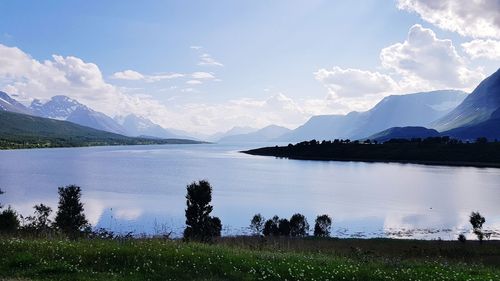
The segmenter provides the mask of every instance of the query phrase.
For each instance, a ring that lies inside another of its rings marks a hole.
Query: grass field
[[[158,239],[136,240],[83,240],[74,242],[62,240],[25,240],[14,238],[2,238],[0,242],[0,280],[375,280],[500,280],[500,241],[489,241],[481,245],[471,240],[464,244],[453,241],[425,241],[374,239],[270,239],[248,238],[224,238],[210,245]]]

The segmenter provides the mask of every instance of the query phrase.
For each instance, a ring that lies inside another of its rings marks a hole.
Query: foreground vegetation
[[[295,249],[287,245],[296,243],[301,244],[303,240],[267,240],[261,243],[259,238],[254,238],[254,243],[234,238],[229,241],[222,240],[215,244],[186,243],[181,241],[149,240],[40,240],[0,239],[0,247],[2,251],[0,258],[0,278],[27,278],[31,280],[375,280],[499,280],[500,243],[490,242],[488,247],[482,247],[477,244],[471,243],[464,245],[457,242],[379,240],[317,240],[321,248]],[[261,245],[260,249],[249,249],[257,245]],[[467,262],[474,257],[475,263]],[[369,249],[378,248],[377,253]],[[383,249],[390,249],[387,254]],[[488,262],[480,262],[483,258]],[[311,246],[316,242],[310,241]]]
[[[315,140],[307,141],[280,147],[267,147],[244,151],[243,152],[248,154],[280,157],[294,159],[317,160],[358,161],[383,162],[402,162],[427,164],[477,166],[490,167],[500,167],[500,142],[488,142],[483,138],[478,139],[478,141],[471,143],[466,143],[446,137],[431,137],[424,139],[414,139],[410,140],[400,139],[393,139],[383,143],[379,143],[368,140],[362,142],[346,140],[324,141],[320,142]]]

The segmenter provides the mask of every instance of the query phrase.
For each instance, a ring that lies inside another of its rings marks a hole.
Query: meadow
[[[381,239],[345,239],[232,237],[220,238],[210,244],[188,243],[179,240],[157,239],[115,239],[111,240],[85,239],[74,241],[59,239],[27,239],[0,237],[0,280],[375,280],[500,280],[500,241],[486,241],[481,245],[475,241],[460,242],[456,241],[428,241]]]

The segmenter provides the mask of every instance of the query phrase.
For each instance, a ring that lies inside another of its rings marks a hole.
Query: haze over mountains
[[[315,139],[319,140],[340,138],[345,139],[361,139],[386,129],[393,127],[416,126],[427,126],[432,122],[448,113],[464,100],[466,96],[465,92],[452,90],[443,90],[439,91],[427,92],[403,95],[395,95],[386,97],[371,109],[364,112],[351,112],[346,115],[328,115],[314,116],[303,125],[289,133],[277,138],[281,141],[301,141],[307,139]]]
[[[224,143],[233,142],[231,143],[248,142],[265,142],[272,141],[281,136],[291,131],[290,129],[280,126],[274,125],[270,125],[263,128],[249,133],[241,134],[228,135],[219,139],[219,142]]]

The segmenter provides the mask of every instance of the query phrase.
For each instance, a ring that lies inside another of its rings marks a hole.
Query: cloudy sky
[[[274,124],[295,128],[313,115],[341,113],[368,109],[384,96],[439,89],[461,89],[470,91],[485,77],[500,68],[500,0],[348,0],[342,1],[304,0],[206,1],[202,0],[154,1],[28,1],[6,0],[0,2],[0,89],[28,104],[34,98],[45,100],[55,95],[67,95],[89,106],[112,116],[134,113],[149,118],[165,127],[205,133],[227,130],[235,125],[257,127]]]

